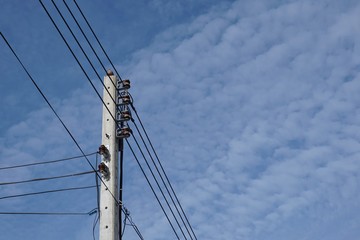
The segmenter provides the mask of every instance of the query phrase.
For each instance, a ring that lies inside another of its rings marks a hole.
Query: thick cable
[[[144,176],[153,193],[159,204],[170,225],[172,229],[173,230],[175,235],[176,235],[177,239],[180,239],[173,225],[168,216],[168,215],[165,210],[153,187],[146,174],[137,157],[135,153],[128,140],[126,139],[125,139],[127,144],[131,151]]]
[[[96,188],[97,205],[98,212],[97,210],[98,216],[100,216],[100,195],[99,186],[99,182],[97,174],[95,174],[95,182],[97,187]],[[98,153],[96,156],[96,167],[98,164]]]
[[[119,139],[119,149],[120,153],[119,164],[119,192],[120,208],[122,208],[123,192],[123,166],[124,158],[123,160],[124,154],[124,144],[123,139]],[[119,240],[122,240],[121,226],[122,222],[122,214],[120,211],[119,216]]]
[[[74,160],[79,158],[83,158],[85,156],[81,155],[79,156],[70,157],[56,160],[55,160],[39,162],[24,164],[20,165],[8,166],[4,167],[0,167],[0,170],[2,170],[18,168],[26,167],[38,165],[49,164],[60,162]],[[95,154],[98,152],[96,152],[92,153],[86,154],[86,156],[90,156]]]
[[[0,196],[0,200],[12,198],[28,196],[43,194],[59,192],[68,191],[80,190],[92,188],[97,187],[95,186],[87,186],[83,187],[79,187],[67,188],[52,190],[37,192],[28,193],[22,194],[12,195],[1,197]]]

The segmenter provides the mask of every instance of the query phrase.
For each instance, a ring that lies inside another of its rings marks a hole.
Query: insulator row
[[[116,129],[116,137],[121,138],[126,138],[130,137],[132,133],[131,129],[127,126],[127,121],[131,120],[132,116],[128,106],[131,102],[132,100],[130,94],[128,93],[128,89],[130,89],[130,80],[127,79],[123,80],[119,80],[118,78],[117,83],[117,108],[116,119],[118,124],[121,123],[119,128]]]

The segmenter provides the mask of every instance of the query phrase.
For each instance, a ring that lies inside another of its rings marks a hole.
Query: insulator
[[[99,171],[102,175],[103,178],[108,180],[109,178],[110,172],[109,174],[109,169],[105,163],[103,162],[101,162],[98,167]]]
[[[117,80],[117,90],[125,90],[130,89],[131,85],[130,84],[130,80],[126,79],[124,80]]]
[[[131,100],[129,95],[123,95],[125,96],[121,96],[122,102],[125,104],[130,104]]]
[[[131,99],[129,94],[126,92],[122,93],[124,94],[118,96],[117,98],[118,104],[118,106],[125,105],[127,105],[131,103]]]
[[[119,138],[127,138],[131,136],[132,130],[128,127],[121,127],[123,128],[118,128],[116,132],[116,136]]]
[[[129,89],[130,87],[130,80],[126,79],[122,81],[122,87],[125,89]]]
[[[120,121],[129,121],[131,118],[131,114],[129,110],[125,110],[117,112],[117,120]]]
[[[103,159],[107,159],[107,161],[110,157],[110,154],[108,149],[107,149],[105,145],[101,145],[99,148],[99,154],[103,156],[105,158]]]

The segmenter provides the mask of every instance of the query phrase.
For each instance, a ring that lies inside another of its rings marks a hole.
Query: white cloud
[[[269,239],[276,239],[276,234],[268,231],[275,231],[283,224],[301,214],[310,215],[310,210],[325,201],[331,203],[318,212],[324,216],[324,222],[331,218],[331,207],[346,208],[347,201],[356,200],[359,177],[349,169],[356,171],[360,168],[355,161],[359,140],[355,130],[357,117],[356,99],[359,86],[356,82],[359,62],[357,58],[358,47],[356,43],[359,36],[355,30],[360,8],[345,5],[337,6],[323,2],[294,1],[269,8],[261,3],[234,3],[230,10],[207,14],[196,19],[193,24],[179,27],[158,38],[155,47],[139,52],[129,74],[137,82],[136,91],[140,90],[141,96],[136,96],[141,109],[155,123],[150,125],[151,130],[158,139],[161,153],[172,173],[186,168],[189,174],[183,175],[193,180],[191,186],[180,180],[179,186],[186,187],[181,192],[187,207],[191,210],[195,225],[201,237],[209,239],[229,238],[254,239],[267,231]],[[234,12],[242,7],[254,10],[243,16]],[[290,231],[298,226],[290,225],[286,227]],[[309,238],[320,238],[317,232]],[[180,29],[184,33],[182,42],[180,36]],[[163,40],[165,48],[159,48]],[[166,44],[173,39],[176,43]]]
[[[358,234],[358,212],[359,182],[358,170],[359,123],[360,115],[357,105],[359,98],[359,34],[358,27],[360,7],[356,2],[294,1],[278,3],[274,1],[236,1],[231,4],[212,9],[192,22],[171,28],[156,37],[152,45],[135,53],[134,58],[125,68],[132,82],[132,93],[142,118],[199,239],[355,239]],[[17,124],[11,127],[1,139],[1,157],[13,162],[17,159],[32,160],[42,157],[69,155],[77,150],[47,107],[32,112]],[[131,155],[127,152],[126,169],[126,204],[145,238],[168,239],[173,234],[146,184]],[[67,99],[57,102],[56,107],[80,143],[88,152],[96,148],[100,138],[99,130],[101,106],[96,97],[79,88]],[[82,230],[76,235],[80,238],[85,235]],[[163,9],[156,0],[152,5]],[[134,236],[132,230],[128,229],[127,236]],[[35,172],[22,173],[31,176]],[[334,229],[338,225],[342,226],[340,230]],[[173,10],[171,3],[167,8]]]

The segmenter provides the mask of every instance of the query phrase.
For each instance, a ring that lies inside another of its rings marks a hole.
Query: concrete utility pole
[[[107,187],[105,187],[103,183],[101,184],[100,199],[100,222],[99,233],[100,237],[99,240],[119,240],[119,214],[119,210],[117,202],[118,196],[118,158],[119,146],[118,142],[119,140],[116,135],[117,125],[112,116],[116,117],[117,107],[113,100],[116,99],[117,92],[116,85],[117,81],[115,76],[112,71],[108,70],[107,74],[104,78],[104,83],[105,87],[103,95],[103,100],[110,112],[103,106],[102,131],[102,145],[99,150],[102,155],[102,161],[99,167],[103,179]],[[111,95],[110,97],[108,91]]]
[[[131,136],[131,131],[127,123],[131,118],[131,113],[129,109],[129,104],[131,104],[131,97],[127,90],[130,88],[130,80],[118,80],[112,71],[108,70],[107,74],[104,78],[104,85],[103,102],[106,104],[103,107],[102,132],[102,144],[99,149],[99,152],[102,156],[102,160],[99,165],[99,169],[102,178],[105,183],[101,183],[100,200],[100,215],[99,240],[121,240],[121,229],[122,217],[121,212],[122,206],[123,162],[123,139]],[[120,152],[120,182],[119,179],[119,168],[118,164],[119,150]],[[121,185],[119,190],[118,181]]]

